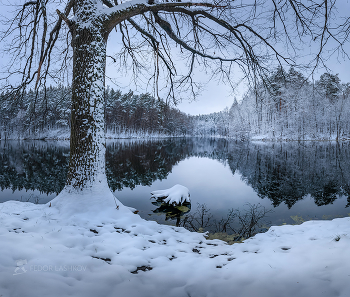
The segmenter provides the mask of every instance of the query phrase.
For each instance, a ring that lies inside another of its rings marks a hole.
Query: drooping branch
[[[179,80],[181,86],[187,80],[193,85],[193,80],[189,79],[192,74],[194,66],[194,57],[198,56],[202,58],[205,66],[207,60],[218,61],[218,69],[223,73],[226,78],[229,78],[230,68],[230,64],[227,72],[223,68],[223,62],[228,63],[235,63],[246,72],[243,68],[247,67],[249,73],[254,73],[263,72],[268,70],[261,65],[261,57],[256,55],[252,41],[243,34],[242,29],[250,33],[252,37],[266,45],[275,54],[276,58],[288,63],[292,64],[291,60],[279,53],[269,41],[257,31],[243,22],[237,25],[232,25],[227,21],[220,18],[222,13],[217,12],[217,17],[213,13],[213,9],[224,10],[236,9],[237,7],[222,6],[205,3],[158,3],[154,4],[149,2],[150,6],[131,6],[129,9],[129,15],[136,15],[142,11],[142,16],[147,12],[152,13],[154,20],[147,23],[156,31],[161,40],[163,40],[163,33],[158,32],[154,25],[158,25],[169,38],[192,55],[189,71],[189,74]],[[240,54],[230,55],[227,53],[219,56],[210,54],[207,46],[204,46],[203,41],[199,36],[199,31],[208,34],[214,41],[219,52],[227,46],[223,44],[224,40],[228,46],[231,46],[242,52]],[[184,40],[180,35],[180,28],[178,24],[178,16],[187,16],[191,19],[193,36],[192,45]],[[160,51],[158,45],[158,40],[154,35],[139,26],[136,22],[131,23],[136,30],[140,32],[145,39],[148,39],[151,46],[157,57]],[[215,25],[227,30],[230,35],[220,32],[216,33],[212,28],[204,26],[198,19],[201,18],[212,21]],[[168,13],[173,16],[176,33],[169,21],[160,15]],[[191,9],[192,5],[206,8],[210,7],[210,10],[197,9]],[[111,19],[115,22],[118,18],[116,13]],[[170,70],[169,66],[161,56],[165,66]],[[173,75],[170,71],[168,78],[172,79]],[[168,56],[168,50],[164,51]],[[111,3],[107,6],[111,7]]]
[[[58,38],[61,27],[62,21],[63,19],[71,29],[71,24],[66,15],[70,15],[69,14],[73,6],[74,0],[70,0],[67,5],[65,9],[64,14],[62,13],[58,10],[56,10],[60,17],[56,23],[56,24],[50,33],[49,38],[46,44],[46,49],[45,46],[45,38],[47,29],[47,25],[43,33],[43,39],[42,37],[43,42],[42,47],[42,53],[40,57],[38,71],[37,69],[37,74],[36,89],[40,79],[41,67],[45,60],[47,60],[47,64],[45,73],[44,78],[46,81],[46,77],[49,71],[51,56],[52,51]],[[46,10],[46,7],[42,8]]]
[[[175,75],[175,73],[173,71],[173,67],[171,66],[170,65],[163,55],[159,52],[159,41],[152,35],[143,29],[135,22],[131,19],[128,19],[128,22],[138,31],[148,39],[145,40],[150,41],[151,44],[153,49],[158,52],[159,57],[160,57],[166,66],[171,76]]]
[[[3,34],[3,38],[10,37],[17,29],[19,34],[14,36],[8,50],[9,53],[13,52],[18,54],[13,55],[13,63],[9,65],[9,76],[19,74],[22,76],[21,83],[14,88],[14,93],[18,90],[22,90],[27,86],[34,81],[36,89],[41,85],[41,81],[45,82],[49,72],[52,51],[58,39],[60,32],[62,19],[60,17],[54,24],[54,26],[49,29],[52,23],[47,12],[47,0],[39,0],[37,1],[29,1],[23,4],[18,12],[14,17],[6,32]],[[69,0],[65,8],[64,13],[68,15],[70,13],[74,0]],[[24,60],[24,66],[20,67],[20,63],[14,63],[18,59]],[[11,71],[12,68],[18,68],[18,70]],[[38,58],[37,62],[34,58]],[[6,80],[10,77],[5,77]],[[9,85],[10,89],[13,86]]]
[[[60,11],[61,10],[56,9],[56,11],[59,16],[68,26],[70,28],[72,27],[72,23],[71,22],[65,14]]]
[[[178,44],[187,50],[194,54],[196,54],[204,58],[207,58],[213,60],[217,60],[229,62],[233,62],[237,61],[237,58],[229,59],[224,58],[215,56],[212,56],[201,52],[193,48],[188,45],[175,34],[170,24],[165,20],[160,17],[156,11],[154,15],[156,23],[166,32],[168,36]]]
[[[199,15],[201,15],[217,24],[218,25],[226,29],[230,32],[234,34],[237,39],[239,43],[248,45],[250,43],[243,37],[243,33],[239,32],[239,28],[245,28],[267,46],[271,50],[275,53],[277,57],[281,58],[287,62],[289,59],[281,55],[272,44],[269,43],[266,37],[264,37],[251,27],[243,23],[238,24],[233,26],[226,21],[222,19],[218,18],[204,10],[196,10],[192,11],[181,8],[175,8],[171,10],[164,10],[170,12],[179,12],[192,17]],[[248,48],[244,45],[243,49],[245,52]],[[248,46],[252,49],[254,47]]]
[[[41,0],[40,3],[40,8],[42,12],[43,18],[43,31],[41,39],[41,49],[39,66],[37,72],[37,78],[35,86],[35,90],[36,89],[40,80],[40,73],[43,62],[43,58],[45,50],[46,36],[48,24],[47,21],[46,8],[46,4]]]

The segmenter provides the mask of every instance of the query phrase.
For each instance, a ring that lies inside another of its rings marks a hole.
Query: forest
[[[287,72],[280,66],[271,75],[267,80],[261,82],[247,92],[240,102],[235,99],[232,106],[221,112],[207,115],[202,115],[195,117],[194,135],[218,135],[242,140],[246,139],[277,140],[342,140],[350,138],[349,130],[350,124],[350,84],[341,82],[337,74],[323,73],[318,80],[312,82],[292,67]]]
[[[71,88],[66,86],[51,86],[39,91],[30,90],[21,94],[4,93],[0,95],[0,138],[7,139],[19,139],[56,138],[61,136],[69,138],[71,119]],[[149,94],[143,94],[137,95],[130,91],[124,94],[111,88],[107,87],[105,93],[105,106],[106,128],[107,136],[112,134],[117,137],[157,135],[167,135],[176,136],[188,134],[189,122],[187,115],[174,108],[170,107],[161,100],[157,100]]]
[[[183,113],[174,106],[170,106],[160,99],[156,99],[148,93],[144,94],[136,94],[131,90],[124,94],[119,90],[107,87],[105,93],[105,106],[106,128],[107,138],[121,138],[159,136],[204,136],[226,137],[241,140],[339,140],[350,139],[350,83],[342,83],[337,74],[323,73],[317,81],[311,81],[292,67],[287,71],[280,66],[265,80],[250,88],[241,100],[234,99],[231,107],[219,112],[203,115],[193,116]],[[5,139],[14,139],[61,138],[69,138],[71,101],[71,88],[66,86],[51,86],[39,91],[30,90],[21,94],[1,93],[0,98],[0,138]]]

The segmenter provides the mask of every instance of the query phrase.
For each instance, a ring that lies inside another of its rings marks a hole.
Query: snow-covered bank
[[[26,297],[49,296],[114,296],[123,297],[172,296],[176,297],[189,296],[195,297],[210,296],[257,296],[261,297],[302,296],[347,296],[350,289],[350,258],[348,250],[350,243],[350,218],[336,219],[332,221],[311,221],[295,226],[271,227],[267,233],[257,235],[241,244],[228,245],[220,240],[206,240],[202,234],[190,232],[182,228],[162,225],[149,221],[145,221],[123,208],[118,210],[100,211],[95,207],[94,215],[83,213],[68,216],[63,210],[55,207],[55,203],[46,205],[10,201],[0,204],[0,296]]]
[[[303,137],[297,136],[290,136],[292,135],[279,137],[274,137],[270,135],[256,135],[251,137],[250,136],[250,141],[281,141],[279,142],[298,141],[300,142],[305,141],[349,141],[350,139],[349,137],[340,137],[338,139],[336,135],[331,136],[320,135],[317,137],[308,135]]]
[[[342,136],[337,138],[337,135],[318,135],[317,137],[314,135],[304,135],[306,136],[293,135],[273,136],[272,133],[260,135],[251,135],[229,136],[225,136],[218,134],[210,134],[196,135],[194,132],[192,135],[188,134],[170,134],[159,132],[154,132],[131,130],[120,130],[116,133],[108,130],[106,133],[106,139],[143,139],[147,140],[152,139],[160,139],[164,138],[185,137],[215,139],[223,139],[241,141],[249,141],[253,142],[260,141],[272,142],[277,141],[281,142],[298,141],[300,142],[305,141],[349,141],[350,139],[348,136]],[[70,131],[66,129],[56,129],[54,130],[48,130],[30,134],[19,134],[17,133],[7,134],[5,138],[4,135],[0,140],[70,140]]]
[[[70,140],[70,131],[63,129],[64,130],[57,129],[59,130],[49,130],[38,133],[26,134],[15,134],[17,133],[6,135],[6,137],[0,138],[0,140]],[[153,133],[145,131],[122,131],[119,133],[106,132],[106,139],[155,139],[159,138],[180,137],[186,137],[186,135],[170,135],[165,133],[155,132]]]

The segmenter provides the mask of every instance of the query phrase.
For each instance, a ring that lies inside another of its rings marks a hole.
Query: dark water
[[[254,143],[229,141],[222,139],[170,139],[155,141],[140,141],[126,140],[107,143],[107,174],[110,187],[121,202],[140,210],[139,214],[146,219],[175,224],[186,215],[195,214],[198,206],[205,204],[206,213],[212,222],[225,218],[231,209],[247,209],[247,202],[251,205],[259,204],[267,210],[274,210],[266,215],[266,223],[279,225],[307,219],[327,219],[348,216],[350,201],[350,146],[348,142],[336,143],[324,142]],[[36,203],[45,203],[54,198],[64,186],[69,156],[69,143],[40,141],[0,141],[0,202],[11,200],[29,201]],[[183,208],[176,213],[172,212],[163,205],[157,205],[150,198],[150,191],[169,188],[176,184],[180,184],[189,188],[191,195],[191,207]]]

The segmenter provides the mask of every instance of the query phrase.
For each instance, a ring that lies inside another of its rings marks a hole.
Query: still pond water
[[[121,202],[138,210],[141,217],[161,223],[174,224],[186,215],[195,214],[199,206],[205,206],[207,216],[213,221],[225,218],[231,209],[247,210],[247,204],[258,205],[272,211],[266,215],[265,225],[278,225],[311,219],[329,219],[348,216],[350,212],[350,147],[348,142],[337,143],[323,142],[255,143],[230,141],[223,139],[194,139],[188,138],[151,141],[119,140],[107,143],[107,174],[110,187]],[[64,186],[69,156],[69,142],[27,141],[0,141],[0,203],[10,200],[29,201],[35,203],[46,203],[55,197]],[[189,188],[191,195],[191,206],[186,207],[175,213],[150,199],[150,191],[169,188],[178,183]]]

